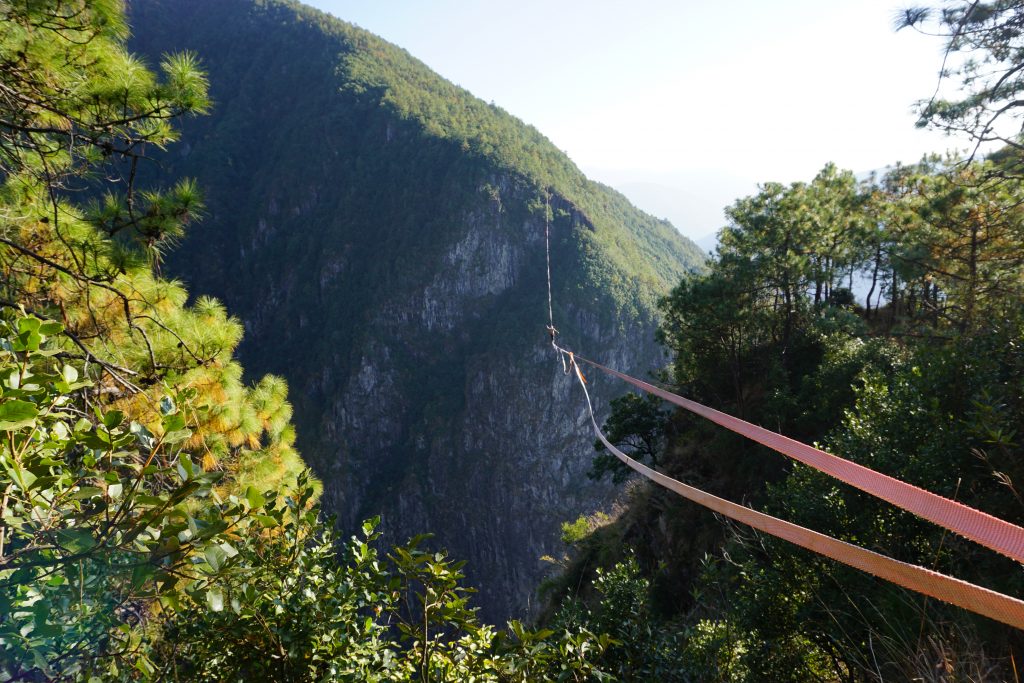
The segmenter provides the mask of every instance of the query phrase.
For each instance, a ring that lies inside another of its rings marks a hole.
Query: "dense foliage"
[[[0,234],[0,301],[4,306],[1,410],[4,441],[0,537],[4,679],[85,677],[90,669],[114,675],[138,665],[143,674],[148,670],[145,648],[148,612],[174,596],[202,558],[230,551],[225,535],[242,523],[246,507],[219,499],[252,483],[276,488],[291,482],[303,466],[291,446],[290,408],[283,383],[270,376],[247,388],[232,354],[242,330],[215,300],[201,299],[188,308],[183,287],[156,275],[164,251],[203,209],[195,187],[185,180],[166,192],[140,190],[134,178],[150,153],[177,139],[171,120],[206,110],[206,80],[189,54],[165,57],[160,80],[123,49],[127,31],[121,2],[0,2],[4,30],[0,39]],[[72,201],[88,188],[94,202]]]
[[[577,626],[535,632],[514,621],[503,631],[480,623],[468,600],[472,591],[462,585],[461,563],[451,562],[444,554],[420,550],[418,538],[379,556],[375,519],[364,524],[363,535],[339,547],[328,528],[318,524],[316,508],[306,509],[301,498],[266,510],[280,532],[269,538],[251,535],[239,544],[239,567],[217,586],[223,592],[224,608],[212,610],[196,600],[167,621],[158,661],[184,679],[200,681],[249,680],[300,681],[440,681],[521,682],[610,680],[598,665],[611,639]]]
[[[70,356],[85,362],[101,386],[101,398],[138,417],[158,417],[155,407],[166,386],[195,390],[195,431],[190,442],[211,469],[221,464],[256,470],[258,461],[274,460],[278,466],[261,473],[282,481],[302,470],[291,444],[290,411],[283,382],[269,377],[247,388],[232,354],[241,339],[242,328],[216,301],[203,297],[186,307],[187,292],[177,283],[157,276],[162,255],[204,208],[193,182],[180,181],[167,191],[142,190],[135,179],[150,154],[178,138],[170,120],[206,110],[206,80],[189,54],[165,57],[160,81],[123,48],[127,30],[120,2],[9,2],[0,4],[5,30],[0,41],[0,81],[9,95],[0,100],[0,302],[60,320]],[[84,195],[93,201],[71,201]]]
[[[4,309],[0,327],[0,377],[4,378],[0,400],[0,432],[2,436],[0,522],[0,675],[6,680],[25,678],[67,679],[94,674],[115,676],[135,668],[145,675],[155,671],[147,656],[148,621],[156,609],[177,606],[188,596],[213,603],[218,595],[211,582],[226,560],[238,554],[231,542],[255,521],[254,488],[243,500],[216,492],[224,472],[205,472],[184,447],[194,433],[185,423],[195,391],[163,396],[159,403],[160,421],[146,426],[95,400],[96,383],[53,342],[63,330],[61,325]]]
[[[505,632],[480,623],[467,601],[472,592],[461,584],[460,564],[418,548],[420,538],[379,557],[375,520],[365,523],[362,537],[340,545],[322,522],[307,475],[298,476],[291,494],[247,487],[235,496],[225,484],[225,472],[205,472],[185,447],[192,435],[183,410],[193,394],[162,397],[159,421],[148,426],[128,419],[121,411],[86,404],[97,384],[82,377],[55,344],[61,325],[5,309],[0,324],[0,433],[3,437],[0,514],[0,677],[4,680],[152,680],[171,676],[178,680],[513,681],[595,681],[609,678],[597,665],[612,639],[575,625],[535,632],[514,621]]]
[[[717,258],[708,274],[683,281],[664,302],[663,340],[676,352],[671,382],[689,396],[782,432],[1018,524],[1024,522],[1024,509],[1017,486],[1024,474],[1016,428],[1024,417],[1022,347],[1024,340],[1024,220],[1020,181],[982,182],[995,174],[986,163],[959,165],[930,160],[860,184],[829,165],[810,184],[770,185],[730,207]],[[616,524],[578,542],[581,560],[618,557],[608,544],[637,544],[652,583],[650,594],[670,598],[675,604],[651,621],[663,638],[673,634],[686,644],[679,670],[705,680],[1001,680],[1012,675],[1011,659],[1021,637],[1012,629],[895,587],[770,538],[739,529],[674,548],[672,540],[696,514],[661,491],[642,489]],[[778,455],[679,413],[661,427],[673,436],[657,455],[665,469],[734,499],[746,499],[773,514],[860,545],[1018,596],[1024,589],[1016,564],[807,468],[787,465]],[[635,399],[618,403],[606,427],[625,443],[650,433],[645,405]]]

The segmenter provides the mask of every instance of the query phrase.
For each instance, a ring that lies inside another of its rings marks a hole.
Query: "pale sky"
[[[901,161],[914,162],[924,154],[966,146],[964,142],[914,128],[913,103],[933,93],[941,60],[941,41],[908,31],[893,32],[893,16],[908,0],[734,0],[730,2],[685,0],[520,0],[516,2],[439,0],[313,0],[309,3],[398,44],[445,77],[538,128],[591,177],[622,190],[641,208],[672,221],[686,235],[700,239],[723,224],[722,208],[766,181],[809,180],[828,160],[860,173]]]

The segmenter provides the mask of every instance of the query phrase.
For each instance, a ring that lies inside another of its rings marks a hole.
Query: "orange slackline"
[[[717,497],[668,477],[630,458],[610,443],[598,427],[585,381],[573,354],[560,349],[560,353],[568,354],[571,369],[576,373],[585,394],[594,430],[604,445],[627,465],[645,477],[674,492],[715,512],[802,547],[903,587],[966,609],[1020,629],[1024,629],[1024,601],[915,565],[902,562]],[[640,381],[586,360],[592,365],[624,379],[647,391],[663,397],[672,396],[671,401],[680,405],[676,399],[698,406],[705,411],[757,430],[761,429],[681,398]],[[724,421],[694,410],[720,424]],[[847,461],[822,453],[830,458],[852,465]],[[756,438],[738,428],[736,432]],[[772,444],[757,438],[760,442],[775,448]],[[775,434],[778,439],[790,440]]]
[[[1002,554],[1018,562],[1024,562],[1024,528],[1010,523],[983,512],[868,468],[682,397],[584,358],[571,356],[635,386],[755,441],[809,466]],[[570,353],[557,347],[561,353]]]

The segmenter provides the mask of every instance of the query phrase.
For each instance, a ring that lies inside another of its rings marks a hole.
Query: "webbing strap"
[[[598,426],[586,384],[577,364],[571,359],[572,367],[575,371],[585,394],[593,428],[601,442],[624,463],[645,477],[670,490],[717,513],[789,542],[903,587],[985,616],[1020,629],[1024,629],[1024,601],[913,564],[905,563],[723,499],[664,475],[630,458],[610,443]]]
[[[575,358],[657,396],[833,477],[1013,559],[1018,562],[1024,562],[1024,528],[1005,521],[983,512],[868,468],[682,397],[635,378],[576,355]]]

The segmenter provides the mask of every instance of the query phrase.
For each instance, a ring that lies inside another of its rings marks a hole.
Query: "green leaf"
[[[108,434],[102,430],[98,430],[81,435],[79,440],[87,447],[101,451],[105,451],[110,446],[111,442]]]
[[[185,428],[186,425],[184,416],[179,413],[176,413],[165,416],[162,420],[162,425],[165,432],[169,432],[179,430]]]
[[[151,450],[155,444],[155,439],[152,433],[143,425],[137,422],[132,421],[129,428],[131,434],[133,434],[141,447],[147,450]]]
[[[204,555],[207,562],[214,571],[214,572],[218,572],[222,569],[227,558],[227,554],[224,549],[217,545],[208,546],[204,551]]]
[[[176,591],[169,591],[160,595],[160,604],[166,609],[181,610],[181,603],[179,595]]]
[[[245,493],[246,499],[252,509],[259,509],[263,507],[266,502],[265,498],[258,490],[251,486],[247,486]]]
[[[164,436],[164,442],[168,444],[175,444],[186,440],[192,436],[192,431],[186,428],[184,429],[180,429],[168,432]]]
[[[123,412],[116,410],[112,410],[104,413],[102,420],[104,425],[108,430],[113,429],[120,425],[124,421],[124,416]]]
[[[182,481],[187,481],[194,476],[194,466],[191,459],[187,453],[182,453],[179,458],[178,462],[176,466],[178,473]]]
[[[380,516],[376,516],[364,521],[362,525],[362,531],[365,537],[370,537],[373,533],[380,523]]]
[[[20,333],[39,331],[42,324],[40,319],[33,317],[23,317],[18,320],[18,329]]]
[[[48,475],[43,476],[39,476],[30,483],[28,485],[29,489],[47,489],[58,481],[58,477]],[[37,468],[38,471],[43,468]],[[34,476],[34,473],[28,472]]]
[[[147,678],[151,678],[156,674],[157,670],[154,664],[142,653],[136,661],[135,668]]]
[[[264,527],[268,528],[275,527],[279,525],[279,523],[277,519],[271,516],[267,515],[258,514],[254,516]]]
[[[224,596],[221,588],[217,586],[213,586],[208,589],[206,594],[208,606],[212,611],[217,612],[223,611],[224,607]]]
[[[176,411],[176,406],[173,398],[169,396],[165,396],[161,398],[159,405],[161,413],[165,416],[172,414]]]
[[[18,335],[13,345],[14,349],[18,351],[30,351],[28,352],[38,351],[42,341],[42,336],[37,332],[33,330],[27,330]]]
[[[65,422],[59,421],[52,424],[51,428],[51,432],[54,437],[60,441],[64,441],[68,439],[70,435],[70,432]]]
[[[79,376],[77,369],[70,365],[64,365],[61,372],[62,376],[67,383],[71,384],[77,381]]]
[[[144,586],[155,574],[155,568],[146,562],[135,567],[132,574],[132,587],[134,590],[138,590]]]
[[[13,431],[34,425],[39,410],[35,404],[17,399],[14,399],[0,403],[0,431]]]
[[[36,480],[36,476],[33,473],[17,464],[5,455],[0,461],[10,477],[18,486],[23,491],[28,491]]]
[[[183,485],[171,492],[170,499],[172,503],[178,503],[185,499],[200,488],[199,482],[185,480]],[[179,469],[179,475],[184,476]]]
[[[79,554],[89,551],[97,545],[97,542],[90,531],[85,529],[70,528],[60,530],[56,533],[61,545],[72,553]]]
[[[103,495],[104,491],[101,488],[93,486],[84,486],[70,496],[71,498],[77,500],[83,500]]]

